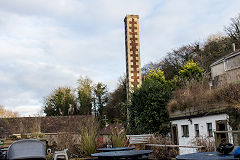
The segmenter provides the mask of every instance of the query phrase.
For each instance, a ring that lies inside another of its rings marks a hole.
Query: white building
[[[231,131],[231,128],[229,124],[229,116],[225,113],[228,108],[219,106],[218,108],[214,108],[204,111],[196,107],[194,108],[189,108],[184,111],[174,111],[174,113],[170,113],[170,118],[172,119],[171,124],[172,143],[181,146],[194,146],[193,142],[196,137],[202,137],[214,141],[216,147],[220,144],[222,140],[229,143],[233,143],[233,137],[231,133],[216,133],[213,131]],[[211,66],[211,78],[212,80],[211,87],[216,88],[226,84],[227,83],[232,83],[239,82],[240,78],[240,51],[235,51],[215,62]],[[196,152],[196,149],[193,148],[179,147],[179,154],[184,154]]]
[[[218,134],[214,134],[214,131],[231,131],[231,127],[228,124],[228,120],[229,118],[227,114],[223,113],[221,114],[216,114],[212,115],[200,116],[201,115],[186,118],[182,117],[182,120],[179,116],[180,119],[173,120],[171,121],[172,131],[172,139],[174,143],[180,146],[196,146],[193,142],[196,138],[200,137],[205,138],[213,142],[218,139],[218,143],[220,143],[221,139],[226,139],[226,142],[233,143],[233,139],[231,134],[229,133]],[[179,147],[179,154],[185,154],[192,153],[196,152],[196,148]]]

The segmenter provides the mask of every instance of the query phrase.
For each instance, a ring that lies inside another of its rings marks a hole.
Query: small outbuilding
[[[175,98],[170,102],[172,106],[176,105],[170,109],[169,113],[171,121],[171,135],[172,143],[179,146],[179,154],[184,154],[196,152],[199,147],[197,147],[197,141],[201,141],[209,144],[210,143],[214,144],[215,149],[220,143],[235,143],[234,138],[232,134],[232,129],[230,121],[231,117],[230,108],[234,108],[233,105],[237,105],[236,103],[228,99],[231,95],[228,96],[226,91],[225,98],[222,94],[225,90],[231,92],[231,87],[237,91],[240,86],[239,84],[240,78],[240,51],[236,51],[211,64],[211,77],[210,86],[205,87],[195,88],[195,93],[191,94],[189,90],[183,91],[181,96],[187,101],[191,101],[191,103],[187,103],[182,100],[180,104]],[[230,84],[234,84],[228,88],[225,87]],[[189,97],[187,99],[184,94]],[[191,96],[194,95],[195,97]]]

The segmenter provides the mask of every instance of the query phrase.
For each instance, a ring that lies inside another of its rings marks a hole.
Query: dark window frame
[[[189,137],[189,126],[187,125],[181,125],[182,131],[182,137]]]
[[[195,136],[195,137],[199,137],[200,136],[199,125],[200,124],[194,124]]]
[[[213,137],[213,132],[212,123],[207,123],[207,127],[208,137]]]

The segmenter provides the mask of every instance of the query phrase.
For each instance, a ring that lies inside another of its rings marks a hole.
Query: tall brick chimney
[[[135,87],[140,87],[142,82],[141,75],[140,53],[139,36],[139,16],[137,15],[126,15],[125,20],[124,18],[125,26],[125,39],[126,59],[126,64],[127,92],[127,96],[129,100],[129,94],[133,92]]]

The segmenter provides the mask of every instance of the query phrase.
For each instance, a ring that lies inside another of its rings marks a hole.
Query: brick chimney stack
[[[141,71],[140,54],[139,35],[139,16],[137,15],[126,15],[125,20],[124,18],[125,26],[125,39],[126,59],[126,64],[127,92],[128,100],[129,98],[129,94],[133,92],[135,87],[140,87],[142,82],[141,75]]]

